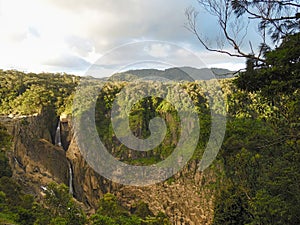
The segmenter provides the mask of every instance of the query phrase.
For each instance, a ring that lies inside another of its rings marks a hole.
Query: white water
[[[61,133],[60,122],[59,120],[57,127],[55,137],[55,145],[62,146],[61,139]]]
[[[69,163],[69,192],[73,197],[73,192],[74,194],[73,189],[73,173],[71,163]]]
[[[23,165],[20,163],[16,157],[14,157],[14,159],[18,166],[23,169]]]
[[[62,146],[61,139],[61,123],[59,120],[58,123],[55,136],[55,145],[60,146]],[[69,193],[73,196],[74,191],[73,190],[73,173],[72,169],[71,162],[69,162]]]

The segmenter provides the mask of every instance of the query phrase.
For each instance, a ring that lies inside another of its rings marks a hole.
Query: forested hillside
[[[66,105],[71,105],[72,100],[68,98],[75,89],[79,80],[79,77],[63,74],[42,73],[38,74],[31,73],[25,74],[25,73],[13,70],[6,71],[0,70],[0,114],[6,115],[10,114],[29,115],[36,113],[40,113],[43,109],[48,109],[55,110],[57,116],[66,110]]]
[[[220,156],[224,166],[224,178],[223,185],[220,189],[220,194],[216,204],[214,224],[298,224],[300,220],[299,213],[300,187],[299,182],[300,172],[300,76],[299,46],[300,42],[300,35],[298,33],[285,36],[280,46],[273,50],[265,51],[265,62],[255,67],[253,58],[248,60],[246,71],[240,74],[238,78],[233,82],[240,91],[236,92],[233,98],[227,102],[233,106],[229,111],[229,122],[227,128],[227,137],[224,141]]]

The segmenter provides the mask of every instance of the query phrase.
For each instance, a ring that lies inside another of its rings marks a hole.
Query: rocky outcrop
[[[68,163],[64,149],[61,147],[53,145],[53,141],[55,128],[54,128],[57,118],[48,112],[36,115],[17,117],[8,117],[0,119],[1,123],[5,125],[12,137],[13,141],[12,151],[8,153],[9,159],[14,172],[13,176],[22,184],[27,188],[29,193],[38,195],[41,191],[41,187],[46,185],[53,181],[60,183],[64,183],[68,186]]]
[[[145,187],[124,186],[110,181],[95,173],[82,157],[74,140],[68,150],[67,155],[72,162],[74,171],[74,189],[76,198],[91,206],[92,208],[96,206],[99,198],[103,196],[104,193],[109,192],[114,193],[122,202],[126,206],[130,208],[140,201],[148,203],[150,210],[156,213],[163,212],[169,217],[172,224],[211,224],[213,212],[213,192],[208,188],[204,186],[215,178],[213,174],[210,170],[203,174],[196,169],[196,162],[191,163],[191,165],[184,168],[184,170],[177,174],[172,178],[165,182]]]
[[[148,203],[150,210],[156,213],[161,211],[169,217],[171,224],[187,224],[191,225],[206,224],[211,224],[212,220],[214,203],[213,192],[205,185],[214,179],[214,174],[206,170],[205,174],[199,173],[195,167],[196,163],[195,160],[191,165],[192,167],[186,167],[172,178],[162,183],[144,187],[137,187],[123,186],[116,194],[122,200],[125,205],[132,206],[140,200]]]
[[[169,217],[172,224],[211,224],[213,213],[213,191],[209,189],[207,184],[214,180],[215,177],[213,172],[209,170],[202,173],[197,170],[197,161],[193,161],[180,172],[165,182],[149,186],[143,187],[124,186],[110,181],[96,173],[88,164],[82,156],[71,129],[72,126],[70,118],[64,117],[60,118],[61,124],[61,131],[62,147],[53,144],[57,121],[56,115],[44,113],[44,114],[19,118],[10,118],[2,119],[2,123],[6,126],[13,137],[13,149],[10,155],[11,163],[14,169],[14,176],[27,187],[30,192],[37,194],[41,192],[40,187],[47,185],[50,181],[62,182],[70,186],[69,171],[71,162],[73,178],[73,194],[75,198],[89,208],[91,213],[94,211],[100,198],[106,193],[110,192],[116,195],[124,205],[130,208],[140,201],[146,202],[149,206],[150,210],[156,214],[161,211]]]
[[[146,202],[152,211],[156,214],[161,211],[169,217],[172,224],[211,224],[212,220],[214,203],[213,193],[208,184],[215,181],[215,177],[213,171],[207,170],[202,174],[197,168],[198,162],[194,160],[181,171],[167,181],[154,185],[143,187],[126,186],[115,183],[99,175],[90,167],[81,154],[78,146],[74,136],[67,151],[67,156],[72,163],[74,176],[74,194],[77,199],[94,209],[97,205],[98,201],[105,193],[109,192],[115,194],[122,203],[130,209],[140,201]]]

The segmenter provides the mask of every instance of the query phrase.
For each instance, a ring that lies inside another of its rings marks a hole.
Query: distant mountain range
[[[177,81],[184,80],[190,81],[199,80],[207,80],[215,78],[220,79],[233,77],[234,72],[226,69],[216,68],[207,69],[209,68],[203,68],[199,69],[190,67],[175,67],[173,68],[169,68],[164,70],[152,69],[144,69],[130,70],[125,72],[117,73],[106,79],[114,81],[130,81],[138,79],[150,79],[157,80],[162,79],[173,80]]]

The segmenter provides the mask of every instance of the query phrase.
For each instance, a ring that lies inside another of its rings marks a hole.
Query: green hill
[[[117,81],[129,81],[137,79],[157,79],[157,77],[168,80],[179,81],[209,80],[216,78],[216,79],[229,78],[233,77],[234,72],[226,69],[214,68],[209,69],[207,68],[203,68],[199,69],[190,67],[173,67],[175,68],[164,69],[166,70],[150,69],[145,69],[131,70],[124,72],[119,73],[112,75],[113,76],[107,79]]]

